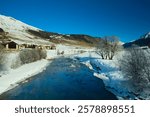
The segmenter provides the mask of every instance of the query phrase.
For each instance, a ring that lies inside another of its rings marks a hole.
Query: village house
[[[56,50],[56,46],[53,44],[52,44],[50,49],[52,50]]]
[[[19,50],[27,48],[34,49],[40,49],[45,50],[43,49],[51,50],[55,50],[56,48],[56,46],[54,44],[50,45],[44,45],[40,44],[42,45],[28,44],[18,44],[18,43],[8,39],[6,40],[7,39],[3,40],[0,41],[1,45],[3,45],[6,50]]]
[[[53,44],[51,45],[47,45],[46,44],[45,49],[50,50],[56,50],[56,46]]]
[[[55,50],[56,48],[57,47],[53,44],[49,45],[51,44],[48,45],[40,44],[34,45],[36,44],[25,44],[21,43],[23,44],[18,44],[17,42],[7,39],[6,37],[8,34],[8,32],[5,32],[1,27],[0,29],[0,41],[1,45],[3,45],[6,50],[19,50],[27,48],[36,49],[40,49]]]
[[[19,46],[23,49],[24,48],[30,48],[34,49],[38,46],[34,44],[22,44]]]
[[[7,41],[9,42],[6,41],[1,44],[5,47],[6,50],[12,49],[10,50],[19,50],[19,45],[13,41]]]

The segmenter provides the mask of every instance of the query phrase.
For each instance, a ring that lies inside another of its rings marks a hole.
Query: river
[[[86,66],[78,61],[70,58],[61,57],[56,59],[52,61],[45,71],[42,72],[37,75],[36,75],[29,79],[27,83],[22,83],[18,86],[4,93],[0,96],[0,99],[9,100],[112,100],[117,99],[116,96],[107,90],[105,88],[104,84],[102,80],[93,76],[93,72]]]

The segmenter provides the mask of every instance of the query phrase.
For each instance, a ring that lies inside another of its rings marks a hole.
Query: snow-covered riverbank
[[[23,81],[28,78],[37,74],[41,72],[45,69],[46,69],[46,66],[51,63],[47,60],[43,60],[45,59],[41,60],[31,63],[23,65],[22,66],[18,68],[13,70],[13,69],[9,71],[9,73],[0,77],[0,94],[1,94],[12,88],[13,88],[18,85],[19,82]]]
[[[143,90],[143,92],[137,95],[138,94],[134,93],[132,87],[133,89],[131,82],[125,78],[119,66],[119,62],[120,58],[124,55],[124,51],[121,51],[115,56],[113,60],[105,60],[101,59],[100,55],[94,52],[88,52],[81,54],[75,55],[74,57],[87,66],[95,73],[92,74],[98,78],[102,79],[104,83],[106,88],[110,91],[117,96],[118,99],[127,99],[127,100],[131,99],[131,100],[135,99],[139,100],[138,99],[150,100],[149,91],[150,93],[149,88]]]
[[[61,56],[63,55],[57,55],[57,52],[58,50],[47,50],[47,59],[49,60],[41,60],[31,63],[23,65],[17,68],[12,68],[13,65],[17,64],[16,61],[18,61],[18,52],[9,53],[7,56],[7,60],[5,60],[6,66],[4,67],[6,67],[4,71],[1,71],[0,76],[0,94],[1,94],[17,86],[19,83],[24,81],[32,76],[33,76],[41,72],[46,69],[46,68],[51,62],[50,63],[49,59],[53,59]],[[64,51],[64,56],[68,56],[70,55],[80,53],[78,52],[82,50],[76,49],[75,48],[75,47],[70,48],[71,47],[66,46],[59,45],[61,46],[58,49],[62,51]],[[65,47],[69,47],[67,48]]]
[[[93,75],[97,77],[98,78],[102,79],[104,83],[106,88],[117,96],[118,99],[140,99],[131,93],[131,90],[129,86],[129,82],[123,76],[122,72],[121,72],[119,67],[117,58],[114,58],[114,60],[104,60],[100,58],[100,55],[99,55],[92,50],[89,51],[82,53],[80,51],[73,49],[67,49],[69,50],[65,50],[65,54],[63,56],[68,57],[70,57],[73,59],[77,59],[88,67],[92,70],[93,70]],[[6,91],[17,86],[20,82],[25,81],[26,81],[26,79],[39,73],[46,69],[46,66],[50,64],[50,61],[46,60],[42,60],[31,63],[23,65],[15,69],[10,69],[4,74],[0,77],[0,94],[1,94]],[[57,55],[57,50],[50,50],[48,51],[47,52],[47,59],[53,59],[59,57],[60,57],[63,55]],[[145,97],[141,95],[141,99],[149,99],[149,97]],[[122,51],[119,56],[119,53],[116,57],[120,58],[121,54],[122,56]],[[14,61],[13,56],[9,61]],[[11,66],[9,62],[8,64],[9,68]],[[17,55],[12,55],[15,56]]]
[[[94,52],[91,52],[79,53],[74,50],[65,50],[65,56],[72,55],[70,56],[74,59],[75,58],[79,59],[82,63],[89,67],[92,70],[94,70],[94,74],[93,75],[97,77],[102,79],[107,89],[114,93],[118,98],[122,97],[126,97],[130,94],[127,93],[129,92],[125,85],[126,83],[117,65],[116,60],[104,60],[100,59],[100,56]],[[14,69],[9,69],[8,73],[5,74],[0,77],[0,95],[10,89],[14,88],[16,86],[21,82],[26,80],[26,79],[39,73],[46,69],[46,66],[50,64],[50,61],[46,60],[40,60],[35,62],[23,65],[21,67]],[[47,59],[53,59],[58,57],[61,55],[57,55],[57,50],[51,50],[47,51]],[[11,61],[13,61],[12,59]]]
[[[117,58],[116,58],[113,60],[104,60],[100,58],[100,55],[99,55],[94,52],[88,52],[81,54],[73,56],[76,58],[81,62],[87,66],[92,70],[94,71],[94,74],[92,74],[98,78],[102,79],[104,83],[106,88],[116,95],[118,99],[133,99],[136,97],[132,97],[132,96],[129,92],[127,80],[125,80],[120,70],[118,65]]]

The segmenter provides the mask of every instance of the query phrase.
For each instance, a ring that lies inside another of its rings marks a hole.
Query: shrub
[[[39,55],[40,59],[46,59],[47,55],[47,54],[46,50],[37,49],[37,51]]]
[[[140,93],[146,88],[147,88],[150,82],[150,55],[147,50],[142,50],[142,49],[138,47],[133,47],[135,48],[131,48],[127,50],[126,50],[124,55],[120,61],[119,64],[120,62],[120,67],[123,74],[125,78],[129,80],[129,84],[131,84],[128,86],[131,86],[132,92],[136,93]]]
[[[22,64],[30,63],[41,59],[45,59],[46,57],[46,51],[38,49],[25,49],[21,51],[19,55],[20,57],[20,61],[21,59]]]

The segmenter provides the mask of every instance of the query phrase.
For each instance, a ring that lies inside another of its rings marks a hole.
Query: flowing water
[[[39,74],[34,76],[26,83],[21,83],[20,85],[13,89],[8,91],[0,96],[0,99],[13,100],[110,100],[117,99],[116,96],[107,90],[105,88],[104,84],[102,80],[93,76],[93,72],[87,67],[79,62],[79,61],[68,58],[67,58],[61,57],[63,58],[58,58],[54,60],[53,61],[46,69],[46,70]]]

